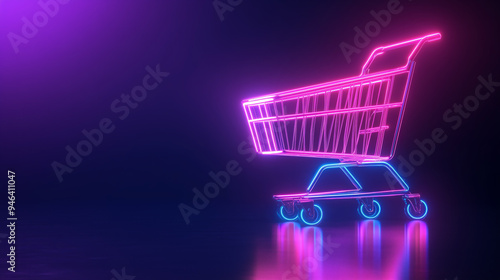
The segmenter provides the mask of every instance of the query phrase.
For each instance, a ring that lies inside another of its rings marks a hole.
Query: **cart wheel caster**
[[[308,225],[315,225],[319,223],[322,220],[323,216],[323,212],[320,206],[315,204],[314,207],[313,207],[308,210],[307,209],[303,208],[300,213],[300,217],[303,222]]]
[[[420,211],[416,211],[414,207],[409,203],[406,206],[406,214],[412,219],[413,219],[417,220],[422,219],[426,216],[428,212],[428,208],[426,203],[424,200],[420,200]]]
[[[358,209],[359,214],[363,217],[369,219],[373,219],[377,218],[380,214],[381,210],[381,207],[377,200],[373,200],[373,206],[371,210],[371,211],[368,209],[364,203],[360,203],[360,205]]]
[[[295,207],[294,206],[293,211],[291,214],[289,213],[283,208],[286,208],[282,205],[279,209],[278,212],[278,216],[282,219],[288,221],[293,221],[298,219],[299,213],[297,208]]]

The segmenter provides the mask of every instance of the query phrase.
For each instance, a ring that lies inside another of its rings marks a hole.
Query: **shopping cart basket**
[[[306,224],[311,225],[317,224],[322,220],[323,214],[322,208],[313,202],[319,200],[356,198],[359,203],[358,211],[364,218],[376,218],[380,215],[381,207],[374,197],[402,196],[405,206],[405,212],[411,219],[423,219],[427,214],[427,204],[415,193],[410,193],[409,187],[395,169],[387,162],[393,157],[400,130],[415,65],[414,59],[425,42],[440,40],[441,34],[435,33],[418,38],[375,49],[366,61],[359,76],[285,91],[249,99],[242,102],[255,147],[258,153],[307,157],[330,158],[338,159],[340,162],[321,166],[304,193],[275,195],[274,199],[280,203],[278,213],[284,220],[295,220],[299,218]],[[399,185],[397,189],[374,191],[365,191],[352,172],[353,167],[384,167]],[[354,186],[350,189],[317,192],[313,192],[315,186],[323,172],[329,169],[340,169]],[[392,68],[388,70],[370,71],[372,64],[376,58],[387,52],[395,49],[410,50],[405,66]]]

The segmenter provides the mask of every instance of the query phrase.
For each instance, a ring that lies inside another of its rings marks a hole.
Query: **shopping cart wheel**
[[[359,208],[358,209],[358,213],[363,217],[369,219],[373,219],[377,218],[380,214],[381,210],[381,207],[378,201],[374,200],[372,204],[367,204],[371,202],[365,202],[367,203],[360,202]],[[368,205],[373,205],[369,208]]]
[[[315,225],[319,223],[322,220],[323,216],[323,212],[320,206],[315,204],[314,205],[313,207],[305,207],[301,210],[300,215],[301,220],[306,224],[309,225]]]
[[[406,208],[406,213],[411,219],[415,219],[417,220],[422,219],[426,216],[428,212],[428,208],[426,202],[423,200],[419,200],[420,204],[418,208],[420,209],[416,209],[411,203],[407,203]]]
[[[282,219],[288,221],[293,221],[297,219],[298,219],[299,213],[297,207],[293,207],[293,209],[291,213],[287,212],[284,205],[283,205],[279,208],[278,212],[278,216]]]

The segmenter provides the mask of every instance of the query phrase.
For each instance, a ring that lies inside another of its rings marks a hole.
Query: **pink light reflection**
[[[380,222],[376,220],[366,220],[364,221],[358,222],[357,226],[358,236],[358,258],[359,272],[361,272],[361,276],[365,279],[368,277],[378,273],[381,271],[381,231]],[[369,275],[363,275],[363,272],[369,272]],[[377,277],[381,277],[378,274]]]
[[[262,244],[256,248],[255,262],[251,279],[377,279],[427,279],[428,271],[428,234],[427,225],[422,221],[415,221],[402,225],[383,225],[377,220],[368,220],[349,225],[328,228],[308,227],[302,227],[296,223],[286,223],[274,225],[273,246],[267,246]]]

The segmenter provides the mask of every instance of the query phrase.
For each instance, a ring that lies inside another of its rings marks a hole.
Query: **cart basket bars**
[[[361,162],[390,160],[394,154],[415,65],[414,59],[424,43],[441,39],[439,32],[418,38],[375,49],[365,63],[359,76],[329,82],[285,91],[244,100],[243,106],[257,152],[263,154],[274,154],[298,156],[335,158],[344,161]],[[374,59],[387,52],[407,46],[411,50],[404,66],[369,73]]]

